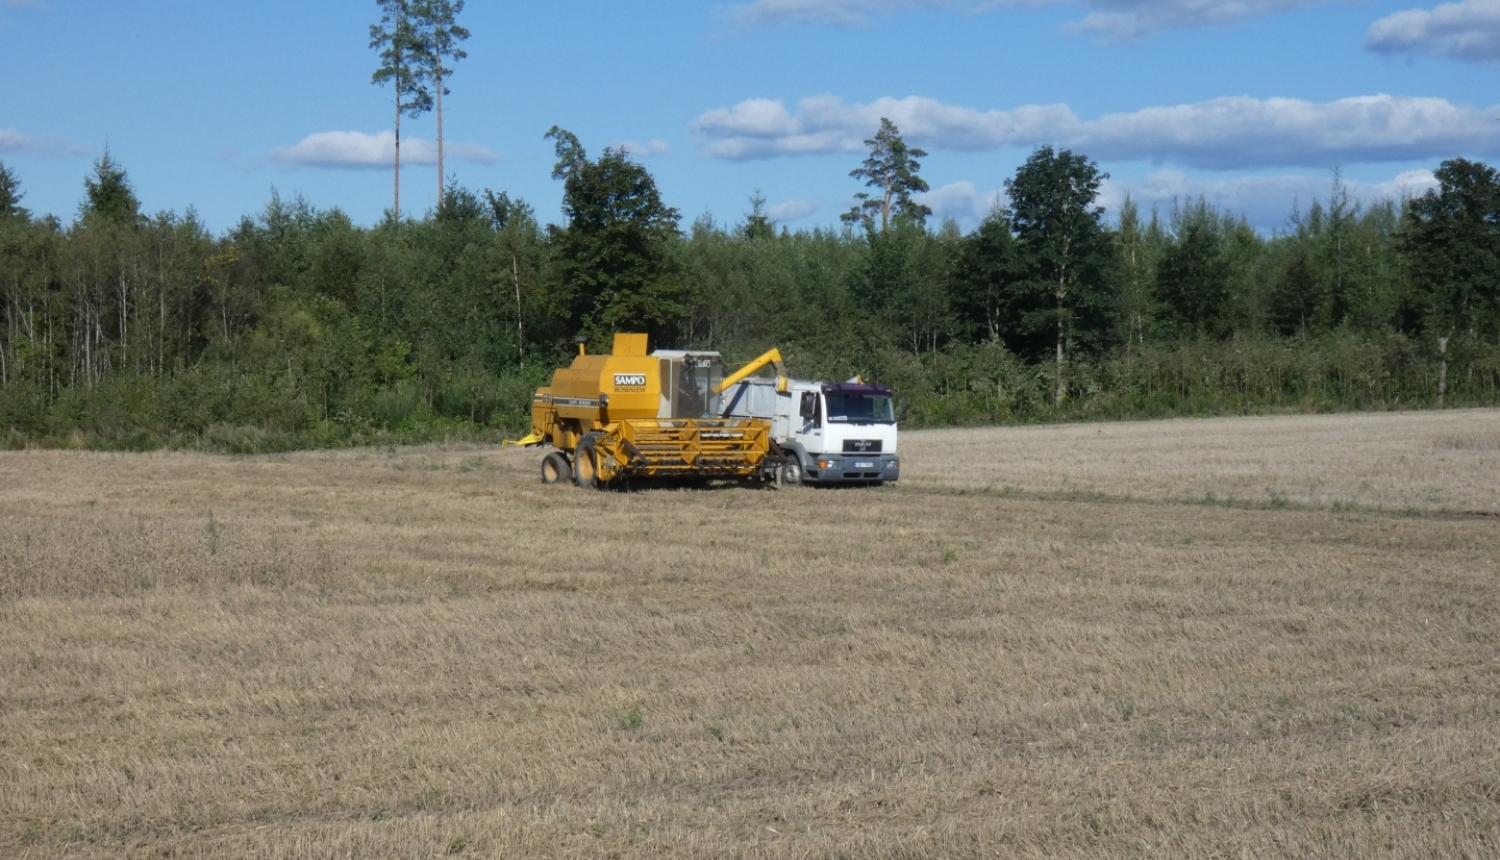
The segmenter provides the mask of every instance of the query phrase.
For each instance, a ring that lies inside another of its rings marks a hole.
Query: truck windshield
[[[827,414],[828,420],[832,422],[861,423],[895,423],[891,397],[885,396],[859,395],[830,393],[826,395]]]

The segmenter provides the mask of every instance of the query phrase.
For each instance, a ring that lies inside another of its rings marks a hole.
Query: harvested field
[[[539,485],[537,451],[436,447],[252,457],[31,451],[0,454],[0,857],[811,857],[1500,856],[1500,411],[1458,411],[937,431],[905,435],[903,481],[884,489],[597,492]]]

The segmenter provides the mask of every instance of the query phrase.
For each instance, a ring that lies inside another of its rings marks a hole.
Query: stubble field
[[[935,431],[905,434],[902,482],[873,490],[658,490],[607,494],[538,483],[538,451],[435,447],[250,457],[33,451],[0,454],[0,857],[993,857],[1500,857],[1500,411],[1456,411]]]

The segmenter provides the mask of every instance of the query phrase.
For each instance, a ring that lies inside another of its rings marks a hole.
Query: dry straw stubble
[[[1495,521],[1440,513],[1495,506],[1474,484],[1497,413],[1362,416],[1333,432],[1322,417],[909,434],[903,482],[877,491],[662,490],[604,494],[538,484],[535,452],[443,447],[244,458],[27,452],[0,455],[0,848],[4,856],[802,856],[1494,855],[1500,828],[1500,664]],[[1427,469],[1416,492],[1346,473],[1352,447],[1375,476]],[[1237,481],[1233,462],[1262,464],[1258,479],[1286,495],[1284,504]]]

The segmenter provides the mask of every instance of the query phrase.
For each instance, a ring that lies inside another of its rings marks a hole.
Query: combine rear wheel
[[[560,452],[555,451],[548,454],[541,463],[541,478],[543,483],[548,485],[569,482],[572,478],[572,470],[565,456]]]
[[[597,460],[598,454],[596,443],[599,437],[598,433],[591,432],[584,435],[580,440],[574,453],[574,467],[575,479],[578,486],[586,488],[590,487],[603,489],[603,485],[598,478]]]

